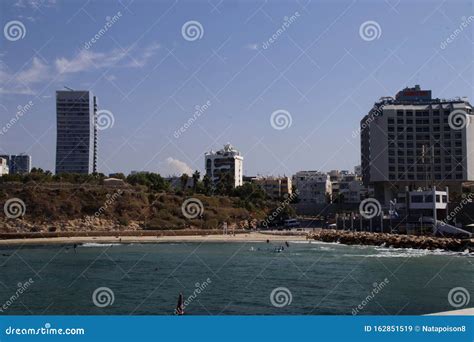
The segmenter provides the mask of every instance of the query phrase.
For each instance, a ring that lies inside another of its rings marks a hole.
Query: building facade
[[[292,194],[292,179],[289,177],[257,177],[250,180],[255,184],[261,187],[265,192],[269,198],[278,200],[279,199],[286,198]]]
[[[206,174],[214,184],[217,184],[225,174],[230,175],[234,187],[241,186],[243,185],[243,157],[238,150],[236,150],[231,144],[226,144],[223,149],[216,152],[212,151],[205,153],[205,164]]]
[[[31,170],[31,156],[29,155],[24,154],[21,154],[17,155],[0,155],[0,158],[4,158],[9,169],[9,173],[12,174],[20,174],[29,173]]]
[[[96,172],[97,156],[97,129],[96,125],[97,99],[90,91],[56,91],[57,127],[56,162],[56,174],[65,173],[71,173],[88,174]]]
[[[443,188],[448,187],[451,192],[461,192],[463,183],[474,181],[474,156],[468,152],[474,150],[474,125],[467,124],[456,126],[454,114],[464,113],[464,120],[470,120],[472,107],[466,99],[454,99],[450,100],[432,99],[430,90],[422,90],[418,85],[413,88],[406,88],[398,93],[395,98],[382,98],[361,121],[361,152],[362,176],[365,185],[373,184],[376,198],[386,205],[391,199],[396,198],[398,192],[409,189],[428,188],[435,186]]]
[[[347,172],[342,171],[337,179],[331,179],[332,187],[332,199],[333,203],[338,203],[342,204],[346,203],[355,204],[360,203],[363,199],[367,197],[369,193],[368,189],[363,185],[362,180],[360,176],[354,173]]]
[[[9,174],[9,168],[7,159],[0,157],[0,176],[1,176]]]
[[[31,155],[21,154],[19,155],[11,155],[10,157],[10,161],[9,165],[10,169],[10,173],[15,174],[20,174],[29,173],[31,170]]]
[[[314,203],[319,204],[330,203],[331,200],[332,186],[329,175],[318,171],[300,171],[293,175],[292,182],[298,193],[299,202],[304,203]]]

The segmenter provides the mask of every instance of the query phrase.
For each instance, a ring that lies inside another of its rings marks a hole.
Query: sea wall
[[[454,251],[463,251],[467,250],[474,252],[474,245],[472,240],[424,236],[404,235],[381,233],[359,232],[355,232],[332,230],[321,230],[317,232],[308,234],[307,239],[328,242],[337,242],[348,245],[369,245],[399,248],[431,249],[429,250],[440,249]]]

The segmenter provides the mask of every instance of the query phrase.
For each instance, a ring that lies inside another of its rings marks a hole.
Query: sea
[[[469,293],[474,293],[473,255],[468,253],[389,248],[368,246],[349,246],[336,243],[293,241],[286,242],[231,242],[131,244],[103,244],[89,243],[81,245],[0,247],[0,315],[174,315],[179,297],[182,293],[182,309],[186,315],[416,315],[434,313],[472,306]]]

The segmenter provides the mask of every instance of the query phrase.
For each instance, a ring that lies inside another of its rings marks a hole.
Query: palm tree
[[[189,176],[185,173],[183,173],[180,178],[181,183],[181,187],[184,192],[186,190],[186,186],[188,182]]]
[[[196,192],[198,185],[198,184],[200,177],[200,173],[197,169],[193,174],[192,176],[193,182],[193,191]]]

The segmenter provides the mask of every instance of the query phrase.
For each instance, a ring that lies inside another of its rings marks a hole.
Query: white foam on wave
[[[115,243],[85,243],[78,246],[79,247],[84,247],[88,248],[93,247],[109,247],[116,246],[120,246],[123,244]]]
[[[425,249],[402,248],[384,247],[375,247],[376,254],[368,254],[364,255],[356,254],[344,254],[344,256],[353,257],[361,257],[384,258],[407,258],[429,256],[441,256],[466,255],[470,257],[474,257],[474,254],[467,251],[461,252],[447,251],[440,249],[431,250]]]

